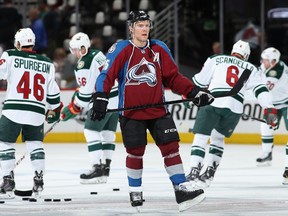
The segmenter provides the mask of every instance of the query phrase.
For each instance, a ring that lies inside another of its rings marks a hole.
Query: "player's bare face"
[[[274,66],[275,65],[275,61],[270,62],[270,60],[268,59],[262,59],[261,63],[264,65],[265,69],[267,69]]]
[[[137,46],[142,47],[146,45],[150,30],[150,21],[146,20],[142,21],[139,21],[135,23],[133,28],[132,30],[132,34],[133,40],[132,38],[133,43]]]
[[[71,53],[77,57],[79,60],[81,57],[81,53],[80,52],[82,51],[76,48],[73,49],[71,49]]]

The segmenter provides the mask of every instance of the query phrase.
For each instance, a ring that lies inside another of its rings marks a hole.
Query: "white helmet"
[[[80,32],[76,34],[71,38],[71,39],[69,43],[70,52],[73,54],[73,49],[79,49],[79,50],[84,46],[86,49],[86,53],[84,54],[85,56],[88,51],[88,49],[91,45],[90,39],[89,38],[87,34]]]
[[[249,43],[241,40],[238,41],[234,44],[232,49],[231,54],[236,53],[241,54],[239,55],[243,56],[244,60],[246,60],[247,61],[249,57],[250,53],[250,48]]]
[[[277,61],[274,63],[277,64],[279,62],[281,54],[280,51],[273,47],[270,47],[264,50],[263,51],[261,55],[261,58],[264,59],[268,59],[270,63],[271,65],[273,60]]]
[[[24,46],[34,46],[35,44],[35,35],[31,29],[29,28],[20,28],[16,33],[14,39],[14,45],[17,49],[18,41],[20,45],[20,48]]]

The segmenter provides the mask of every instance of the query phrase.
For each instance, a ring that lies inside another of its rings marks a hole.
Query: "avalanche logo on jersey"
[[[139,85],[146,82],[150,87],[154,87],[157,83],[156,72],[155,66],[154,64],[149,62],[144,58],[143,58],[140,63],[134,66],[128,71],[127,76],[128,82],[127,80],[126,85]]]

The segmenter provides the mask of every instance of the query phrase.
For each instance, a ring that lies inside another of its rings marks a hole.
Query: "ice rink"
[[[160,152],[154,144],[148,144],[144,158],[144,165],[143,182],[144,190],[143,194],[145,201],[140,213],[129,204],[128,187],[125,166],[125,151],[122,144],[117,144],[111,167],[111,173],[107,184],[91,185],[80,185],[79,180],[79,175],[91,168],[90,167],[86,144],[46,144],[46,173],[44,177],[44,190],[41,198],[35,202],[23,201],[21,197],[17,197],[13,200],[6,200],[4,204],[0,204],[0,215],[38,216],[47,216],[118,215],[191,215],[197,216],[238,215],[255,216],[288,215],[288,187],[282,186],[282,174],[284,170],[285,154],[285,146],[274,146],[272,167],[256,167],[255,159],[261,154],[261,145],[240,145],[226,144],[222,162],[210,187],[205,190],[206,198],[202,203],[182,213],[178,213],[178,207],[176,203],[172,186],[164,169]],[[31,189],[33,175],[28,156],[15,170],[16,189],[21,190]],[[189,171],[189,164],[190,144],[181,144],[180,149],[186,173]],[[16,149],[17,159],[25,153],[25,144],[17,144]],[[44,202],[48,199],[61,199],[61,202]],[[71,198],[73,201],[64,201],[65,198]],[[120,191],[113,191],[116,187]],[[91,196],[91,192],[98,192]]]

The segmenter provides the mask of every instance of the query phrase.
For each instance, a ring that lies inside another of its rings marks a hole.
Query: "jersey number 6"
[[[238,77],[239,71],[238,67],[237,67],[233,65],[231,67],[230,65],[227,69],[226,83],[230,86],[232,87],[237,83],[239,78]]]

